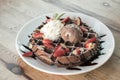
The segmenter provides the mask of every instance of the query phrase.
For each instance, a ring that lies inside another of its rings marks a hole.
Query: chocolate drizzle
[[[70,70],[82,70],[80,68],[72,67],[68,67],[65,69]]]
[[[98,64],[99,63],[93,63],[89,61],[90,62],[87,62],[79,66],[90,66]]]

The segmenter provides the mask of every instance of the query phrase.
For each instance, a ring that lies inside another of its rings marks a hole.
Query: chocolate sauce
[[[83,33],[83,37],[87,37],[88,34],[87,33]]]
[[[50,57],[53,62],[55,62],[56,59],[52,54],[51,57]]]
[[[41,41],[37,41],[37,45],[43,45],[43,42]]]
[[[32,37],[29,41],[30,42],[34,41],[33,40]]]
[[[106,41],[100,41],[100,44],[104,43]]]
[[[28,35],[28,39],[29,38],[32,36]]]
[[[100,47],[100,50],[103,50],[105,48]]]
[[[33,55],[31,57],[36,60],[36,56],[33,52]]]
[[[47,22],[42,22],[43,25],[47,24],[45,23]]]
[[[37,29],[41,29],[43,26],[44,25],[41,25],[37,27],[39,28]]]
[[[82,70],[80,68],[72,67],[68,67],[65,69],[70,70]]]
[[[27,49],[32,52],[32,49],[31,49],[27,46],[23,44],[21,45]]]
[[[67,41],[66,40],[65,45],[70,46],[74,45],[70,42],[68,41]]]
[[[86,27],[87,27],[89,26],[85,23],[81,24]]]
[[[107,35],[105,34],[101,35],[98,37],[101,38]]]
[[[75,47],[79,47],[83,45],[79,43],[75,43]]]
[[[45,17],[48,19],[50,19],[50,17],[48,16]]]
[[[98,63],[87,62],[81,65],[79,66],[90,66],[98,64]]]
[[[58,39],[53,41],[53,44],[54,42],[56,46],[57,45],[61,43],[64,43],[64,40],[61,38]]]

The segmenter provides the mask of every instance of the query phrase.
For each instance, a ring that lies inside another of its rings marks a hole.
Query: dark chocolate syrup
[[[29,38],[32,36],[28,35],[28,39]]]
[[[41,25],[37,27],[39,28],[37,29],[41,29],[43,26],[44,25]]]
[[[32,49],[31,49],[27,46],[23,44],[21,45],[27,49],[32,52]]]
[[[70,70],[82,70],[80,68],[72,67],[68,67],[65,69]]]
[[[107,35],[105,34],[98,36],[101,38]]]
[[[33,52],[33,55],[31,57],[36,60],[36,56]]]
[[[104,41],[100,41],[100,44],[106,42]]]
[[[50,19],[50,17],[48,16],[45,17],[48,19]]]
[[[81,65],[79,66],[90,66],[98,64],[98,63],[87,62]]]
[[[36,42],[38,46],[39,45],[43,45],[43,42],[40,40]]]

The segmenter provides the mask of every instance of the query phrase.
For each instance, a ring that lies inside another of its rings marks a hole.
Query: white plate
[[[115,44],[113,35],[106,25],[103,24],[103,23],[96,19],[87,15],[80,13],[65,12],[66,14],[62,17],[70,16],[74,16],[78,17],[77,16],[81,17],[82,21],[86,23],[86,24],[90,26],[99,34],[104,34],[108,35],[104,37],[101,39],[106,42],[102,44],[103,49],[102,52],[106,54],[102,55],[100,55],[99,58],[94,60],[94,62],[98,63],[97,65],[89,66],[81,67],[79,68],[83,70],[67,70],[64,68],[60,68],[55,66],[51,66],[46,64],[39,60],[34,60],[33,58],[29,58],[23,57],[21,52],[19,50],[19,45],[17,43],[19,42],[23,44],[27,45],[27,44],[29,40],[28,35],[30,35],[36,27],[37,27],[46,19],[45,16],[51,16],[51,17],[56,13],[47,14],[43,15],[32,20],[26,23],[23,27],[19,32],[16,39],[16,48],[18,52],[18,53],[23,60],[29,65],[38,70],[49,73],[53,74],[64,75],[71,75],[83,73],[88,72],[97,68],[104,64],[111,56],[114,50]]]

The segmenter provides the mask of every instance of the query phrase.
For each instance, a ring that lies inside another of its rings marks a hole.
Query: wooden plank
[[[32,78],[34,80],[40,80],[38,79],[47,80],[119,80],[120,76],[119,75],[120,70],[119,67],[116,67],[119,66],[120,66],[119,57],[118,57],[114,55],[113,55],[111,59],[105,64],[101,67],[97,69],[87,73],[75,75],[67,76],[54,75],[45,73],[32,68],[32,67],[29,66],[24,62],[20,59],[19,58],[20,64],[20,66],[24,69],[25,73],[26,74]],[[117,66],[115,65],[117,64]]]

